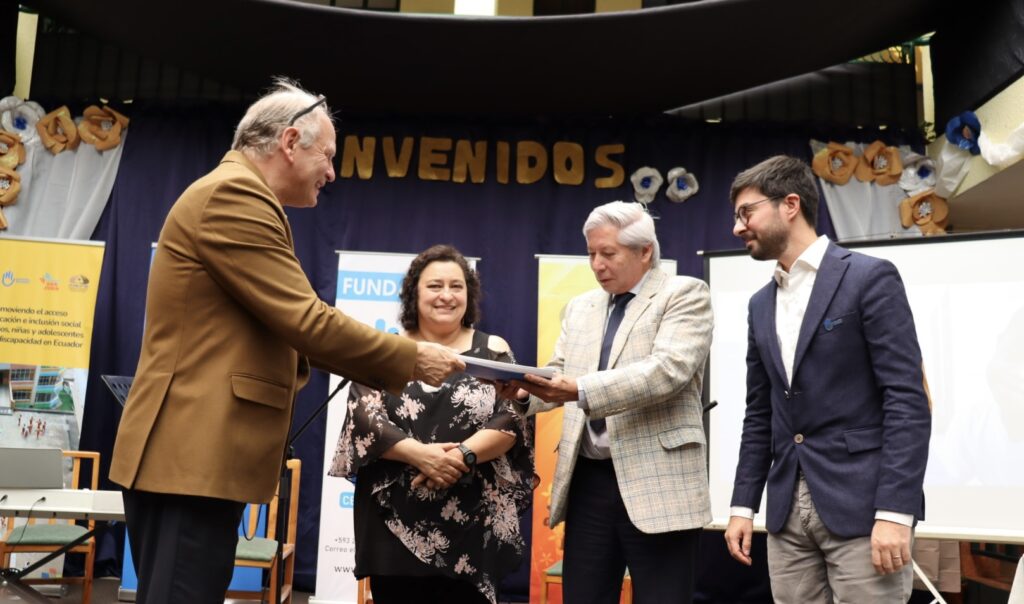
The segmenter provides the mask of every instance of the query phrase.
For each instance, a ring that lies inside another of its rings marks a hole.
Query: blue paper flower
[[[682,167],[675,167],[670,170],[668,174],[669,185],[666,191],[666,195],[672,202],[679,203],[686,201],[690,197],[699,191],[699,184],[695,176]]]
[[[974,112],[970,111],[966,111],[952,118],[948,123],[946,127],[946,137],[948,141],[961,149],[969,151],[973,155],[978,155],[980,151],[978,142],[978,138],[981,132],[981,124]]]
[[[913,152],[908,152],[903,160],[903,171],[898,185],[906,192],[909,197],[935,187],[937,180],[937,173],[934,161],[930,158]]]
[[[634,189],[635,200],[646,205],[654,200],[658,190],[665,180],[657,169],[645,166],[638,169],[632,174],[631,179]]]

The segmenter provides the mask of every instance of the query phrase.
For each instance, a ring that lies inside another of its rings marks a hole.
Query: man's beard
[[[777,221],[758,234],[752,240],[754,245],[749,250],[751,257],[756,260],[777,260],[785,251],[788,245],[788,233]]]

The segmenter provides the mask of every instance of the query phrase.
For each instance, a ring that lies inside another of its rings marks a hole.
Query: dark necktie
[[[626,306],[635,295],[630,292],[615,295],[612,302],[613,306],[604,335],[602,343],[599,361],[598,370],[606,370],[612,346],[617,330],[621,323],[624,316]],[[595,432],[600,433],[606,429],[606,422],[604,418],[590,420],[590,426]]]

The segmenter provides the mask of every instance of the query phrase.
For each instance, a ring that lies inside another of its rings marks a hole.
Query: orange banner
[[[543,589],[550,587],[548,601],[553,604],[561,604],[560,574],[557,581],[545,584],[544,577],[552,566],[562,560],[563,550],[564,523],[552,529],[548,527],[549,508],[556,458],[555,449],[560,439],[563,411],[557,409],[537,416],[535,437],[536,471],[542,480],[534,495],[530,597],[531,603],[540,602]],[[537,356],[538,364],[546,364],[551,357],[560,332],[564,307],[572,297],[598,286],[585,256],[539,256],[538,313],[538,343]]]

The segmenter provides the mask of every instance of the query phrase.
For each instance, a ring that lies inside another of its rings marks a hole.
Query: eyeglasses
[[[766,198],[743,205],[736,209],[733,220],[741,222],[744,226],[748,226],[748,222],[752,212],[751,208],[768,201],[772,201],[783,198],[785,196],[779,196],[773,197]]]
[[[306,108],[299,111],[289,120],[288,125],[289,127],[294,125],[298,119],[311,112],[317,107],[322,104],[325,104],[327,98],[323,95],[320,95],[315,103]]]

